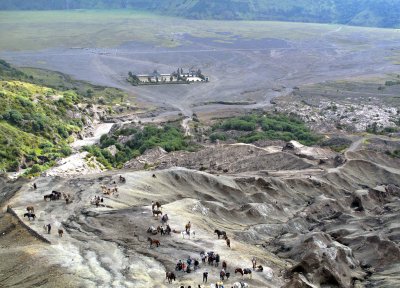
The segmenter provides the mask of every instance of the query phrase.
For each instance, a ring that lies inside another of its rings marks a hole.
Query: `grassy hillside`
[[[168,1],[160,0],[84,0],[38,0],[34,1],[14,0],[0,0],[0,10],[53,10],[76,9],[125,9],[130,8],[195,19],[246,20],[270,20],[350,24],[363,26],[386,27],[400,27],[400,11],[397,0],[271,0],[172,0]]]
[[[67,88],[74,82],[63,81],[62,91],[39,84],[28,82],[46,83],[60,74],[56,73],[52,76],[50,71],[42,72],[48,74],[47,78],[39,78],[40,73],[36,73],[35,77],[12,67],[0,59],[0,171],[17,171],[21,168],[30,168],[28,173],[35,174],[53,165],[58,158],[70,155],[71,151],[68,145],[73,139],[72,135],[79,133],[91,120],[90,107],[97,102],[96,96],[88,97],[88,91],[81,91],[76,87]],[[120,99],[117,93],[110,103],[111,105],[115,99]],[[95,95],[96,91],[92,90],[91,94]]]

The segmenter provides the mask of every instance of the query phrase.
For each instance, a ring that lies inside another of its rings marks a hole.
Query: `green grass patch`
[[[240,131],[239,136],[234,137],[234,140],[246,143],[250,143],[262,140],[281,140],[285,141],[296,140],[305,145],[312,145],[317,143],[321,137],[311,132],[304,122],[294,117],[281,114],[251,114],[249,115],[230,118],[219,122],[213,126],[213,132],[210,136],[211,141],[215,141],[217,139],[224,140],[230,138],[227,132],[232,131]]]

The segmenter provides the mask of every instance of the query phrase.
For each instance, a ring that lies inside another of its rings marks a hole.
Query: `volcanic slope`
[[[51,245],[41,243],[42,249],[51,249],[51,253],[41,252],[48,266],[60,267],[81,281],[87,287],[175,287],[179,284],[196,286],[201,283],[203,270],[209,272],[209,282],[218,281],[220,268],[200,264],[200,269],[191,273],[176,272],[177,282],[170,286],[165,280],[165,271],[174,271],[178,259],[198,258],[201,251],[213,251],[220,254],[221,260],[226,260],[231,277],[225,284],[229,286],[243,277],[234,274],[235,267],[250,268],[253,255],[263,267],[271,267],[274,273],[272,280],[266,268],[263,272],[253,272],[253,279],[243,278],[251,287],[351,287],[370,284],[380,287],[394,287],[399,285],[400,266],[399,227],[400,165],[398,161],[392,161],[380,152],[362,149],[353,151],[340,157],[333,152],[328,165],[320,164],[327,161],[308,161],[306,165],[293,165],[295,157],[300,164],[305,161],[293,151],[276,152],[276,147],[270,152],[290,156],[277,158],[282,162],[288,157],[291,164],[284,171],[284,163],[279,164],[281,171],[254,171],[251,164],[248,172],[241,169],[234,173],[214,174],[177,167],[153,171],[141,171],[123,170],[83,176],[70,179],[59,177],[42,177],[34,180],[39,189],[33,190],[30,184],[23,184],[21,188],[8,202],[22,219],[27,205],[34,205],[37,218],[30,222],[25,218],[27,224],[51,241]],[[168,213],[170,227],[177,232],[182,231],[189,220],[196,235],[184,240],[181,234],[172,232],[170,236],[152,235],[145,232],[149,227],[161,225],[160,220],[152,216],[151,201],[161,201],[163,213]],[[53,190],[71,194],[72,203],[67,205],[63,199],[45,202],[42,198]],[[231,241],[231,249],[213,233],[215,229],[225,230]],[[118,192],[108,196],[102,194],[101,185],[118,188]],[[104,197],[104,202],[98,207],[89,203],[96,196]],[[149,247],[148,237],[160,240],[160,247]],[[52,223],[52,234],[44,234],[43,225]],[[62,238],[56,232],[60,227],[65,231]],[[241,163],[243,157],[238,153],[236,162]],[[119,182],[119,174],[126,178],[126,182]],[[43,282],[42,286],[50,287],[52,282]],[[15,264],[18,259],[8,259]],[[35,268],[27,267],[26,273]]]

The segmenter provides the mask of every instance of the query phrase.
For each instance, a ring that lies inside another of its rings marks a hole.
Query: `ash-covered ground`
[[[295,144],[291,149],[276,145],[272,147],[258,147],[251,145],[218,145],[199,152],[175,155],[180,167],[160,167],[172,162],[156,160],[161,166],[153,171],[125,170],[65,178],[57,176],[36,178],[37,191],[32,188],[32,183],[3,181],[2,194],[13,188],[15,193],[4,205],[11,205],[25,223],[51,241],[51,245],[40,242],[24,231],[15,220],[8,220],[9,214],[2,215],[0,242],[2,248],[2,264],[15,269],[2,269],[0,280],[4,287],[31,287],[37,285],[54,288],[54,277],[60,274],[58,285],[68,287],[102,287],[176,287],[201,284],[203,271],[209,271],[209,283],[217,282],[221,268],[202,264],[198,270],[191,273],[175,272],[176,261],[190,257],[200,259],[200,251],[215,251],[227,263],[231,278],[224,282],[227,288],[243,278],[233,273],[236,268],[252,268],[251,257],[256,257],[258,264],[273,269],[272,280],[267,272],[253,272],[253,278],[243,277],[250,287],[395,287],[399,284],[400,266],[399,231],[400,162],[379,151],[378,147],[386,144],[399,146],[399,142],[376,138],[367,142],[380,144],[372,146],[359,140],[344,156],[323,148],[310,148]],[[181,234],[172,232],[170,236],[146,233],[149,227],[162,225],[161,221],[152,215],[151,201],[159,201],[162,205],[162,212],[169,215],[169,225],[177,232],[182,231],[189,220],[196,235],[190,239],[183,239]],[[67,205],[64,200],[44,201],[43,197],[53,190],[69,194],[74,201]],[[231,249],[214,233],[214,229],[225,230],[231,241]],[[34,206],[37,219],[30,221],[23,217],[27,206]],[[171,285],[166,282],[164,274],[173,270],[178,280]],[[118,192],[107,196],[102,193],[101,185],[118,188]],[[104,202],[98,208],[90,202],[96,196],[104,197]],[[159,240],[160,247],[149,247],[148,237]],[[52,223],[51,235],[44,232],[43,225]],[[211,166],[203,160],[200,168],[195,163],[206,157],[212,160]],[[57,233],[58,228],[65,230],[62,238]],[[126,183],[119,182],[119,174],[126,178]],[[9,257],[10,250],[19,257]],[[25,259],[26,265],[21,264],[21,257]]]

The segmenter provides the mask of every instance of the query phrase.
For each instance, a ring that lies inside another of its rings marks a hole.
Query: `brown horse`
[[[242,269],[243,268],[236,268],[235,270],[235,274],[238,273],[239,273],[243,276],[242,277],[245,275],[249,275],[249,278],[252,278],[252,270],[250,268],[246,268]]]
[[[60,237],[62,237],[64,232],[62,229],[58,229],[59,238]]]
[[[176,277],[174,273],[172,272],[167,272],[166,275],[166,279],[167,279],[169,284],[173,283],[172,282],[172,281],[176,281]]]
[[[230,243],[230,239],[228,238],[226,238],[226,243],[229,248],[231,248]]]
[[[147,238],[149,239],[147,239],[150,244],[150,246],[151,248],[153,244],[157,246],[155,247],[159,247],[160,245],[160,241],[155,239],[153,239],[149,237]]]
[[[25,209],[29,212],[27,213],[34,213],[34,207],[32,206],[29,206]]]

